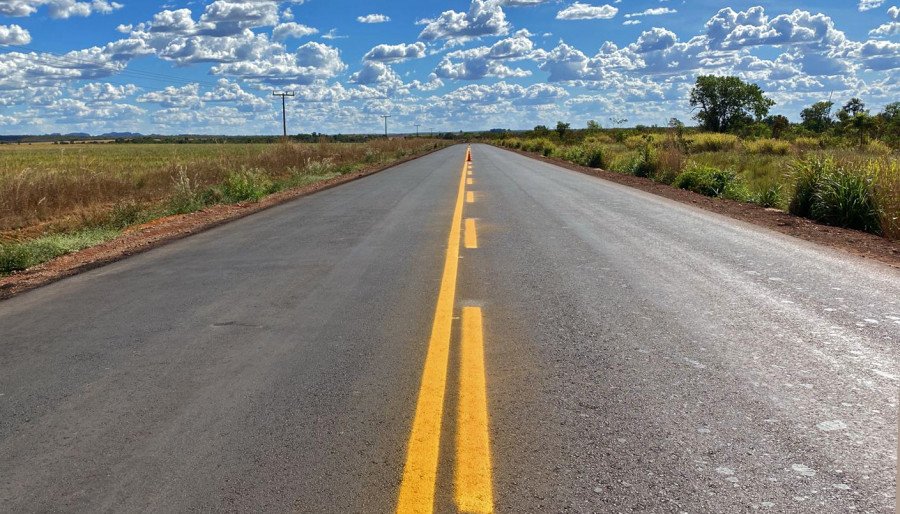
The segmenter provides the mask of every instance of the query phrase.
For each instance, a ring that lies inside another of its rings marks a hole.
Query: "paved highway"
[[[895,507],[900,339],[900,274],[895,270],[645,193],[482,145],[474,145],[472,169],[464,165],[466,146],[455,146],[352,183],[316,194],[0,303],[0,511],[116,511],[485,512],[893,512]]]

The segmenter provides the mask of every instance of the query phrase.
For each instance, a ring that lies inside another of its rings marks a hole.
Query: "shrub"
[[[883,235],[891,239],[900,239],[900,163],[896,159],[890,160],[879,159],[869,161],[866,166],[868,172],[875,176],[875,197],[881,216],[881,227]]]
[[[761,140],[746,142],[744,145],[746,151],[750,153],[774,155],[786,155],[791,151],[791,146],[788,142],[774,139],[761,139]]]
[[[627,137],[624,141],[625,146],[630,149],[637,149],[648,144],[653,144],[657,143],[657,138],[655,138],[653,134],[646,134],[644,135],[634,135]]]
[[[735,148],[739,141],[738,137],[730,134],[708,133],[701,133],[690,137],[687,139],[693,151],[702,152],[715,152],[731,150]]]
[[[584,151],[584,160],[583,165],[592,168],[604,168],[606,164],[606,159],[604,150],[599,144],[595,144],[586,147]]]
[[[873,139],[868,144],[866,148],[867,152],[875,155],[882,156],[886,156],[891,154],[893,150],[890,146],[879,140]]]
[[[673,183],[675,187],[688,190],[702,194],[707,196],[716,197],[724,195],[729,186],[733,186],[737,175],[732,171],[728,170],[721,170],[713,167],[696,164],[692,164],[685,171],[678,175]]]
[[[263,171],[256,169],[245,169],[229,174],[225,181],[221,184],[220,189],[222,197],[222,201],[229,203],[235,203],[245,201],[257,201],[274,191],[274,186],[272,181]]]
[[[881,234],[880,213],[874,196],[874,177],[864,173],[856,172],[839,167],[836,172],[823,175],[816,188],[811,209],[812,218],[827,224],[862,230],[877,234]]]
[[[659,162],[658,155],[655,149],[649,143],[640,149],[636,156],[632,160],[629,167],[629,173],[635,176],[648,178],[653,177],[659,167]]]
[[[670,184],[674,182],[675,178],[682,172],[685,164],[685,157],[679,146],[673,145],[669,145],[662,149],[658,154],[658,168],[653,177],[656,181],[666,184]]]
[[[751,202],[767,208],[778,207],[781,205],[783,198],[783,188],[781,184],[773,183],[762,188],[751,194],[749,198]]]
[[[789,208],[792,214],[809,218],[826,224],[862,230],[877,234],[882,234],[882,216],[884,212],[879,206],[879,196],[876,190],[877,173],[867,168],[853,169],[838,165],[832,157],[821,159],[807,159],[798,161],[793,164],[795,185]]]
[[[173,179],[174,192],[168,201],[168,205],[167,212],[171,214],[183,214],[193,212],[201,209],[205,206],[206,202],[197,185],[196,181],[191,179],[187,174],[184,168],[180,167],[177,174]]]
[[[798,150],[803,151],[816,150],[822,148],[821,142],[818,138],[804,137],[797,137],[793,143]]]

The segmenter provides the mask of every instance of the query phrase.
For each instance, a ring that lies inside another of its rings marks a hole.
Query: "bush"
[[[698,152],[715,152],[731,150],[735,148],[739,141],[738,137],[730,134],[708,133],[701,133],[687,138],[692,150]]]
[[[235,203],[245,201],[257,201],[274,191],[274,184],[263,171],[256,169],[243,169],[239,172],[234,172],[228,175],[225,181],[221,184],[220,189],[222,197],[222,201],[229,203]]]
[[[890,155],[893,151],[891,147],[879,140],[872,139],[868,144],[866,148],[867,152],[876,155],[881,156],[885,156]]]
[[[823,148],[820,140],[816,138],[806,137],[797,137],[793,143],[798,150],[803,151],[817,150]]]
[[[882,234],[881,220],[883,212],[879,207],[876,192],[876,175],[865,169],[851,169],[838,165],[831,156],[823,159],[807,159],[798,161],[793,164],[795,185],[789,208],[792,214],[809,218],[826,224],[862,230],[877,234]]]
[[[791,146],[788,142],[774,139],[762,139],[755,141],[749,141],[744,144],[745,150],[750,153],[774,155],[786,155],[791,151]]]
[[[811,217],[816,220],[827,224],[866,231],[877,234],[881,234],[880,213],[875,200],[873,176],[840,168],[836,172],[823,175],[816,188],[811,209]]]
[[[733,171],[727,170],[721,170],[714,167],[692,164],[687,170],[677,176],[673,184],[676,187],[688,190],[708,196],[714,197],[723,196],[728,190],[734,191],[736,175]]]
[[[750,195],[749,199],[751,202],[767,208],[778,207],[781,205],[783,198],[783,188],[781,184],[773,183],[758,190]]]
[[[600,145],[593,145],[584,144],[560,148],[557,152],[556,155],[564,160],[587,167],[596,168],[603,168],[605,164],[605,155],[603,149]]]
[[[629,166],[629,173],[635,176],[640,177],[650,178],[654,176],[659,167],[659,161],[657,152],[650,144],[646,144],[632,160]]]

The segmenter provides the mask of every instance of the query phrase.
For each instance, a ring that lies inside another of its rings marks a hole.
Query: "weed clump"
[[[876,191],[876,181],[877,175],[863,168],[855,169],[837,164],[832,157],[821,159],[814,158],[796,161],[793,165],[794,171],[794,191],[788,208],[791,213],[827,224],[866,231],[877,234],[882,234],[882,211],[879,207]]]
[[[725,196],[728,191],[734,187],[736,178],[735,172],[697,164],[692,164],[685,171],[678,175],[673,183],[675,187],[692,191],[707,196],[714,197]]]

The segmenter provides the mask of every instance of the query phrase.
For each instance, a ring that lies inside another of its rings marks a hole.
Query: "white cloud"
[[[499,0],[473,0],[467,13],[449,10],[442,13],[438,18],[422,20],[416,23],[426,25],[419,35],[419,39],[426,41],[445,39],[456,42],[461,42],[486,36],[498,36],[508,34],[510,26],[503,11]]]
[[[881,38],[900,35],[900,22],[890,22],[881,25],[874,29],[869,32],[869,35],[873,37],[881,37]]]
[[[662,7],[658,8],[650,8],[640,12],[630,13],[624,15],[624,17],[629,18],[647,16],[654,16],[677,13],[677,10],[666,7]]]
[[[612,6],[608,4],[600,6],[596,6],[579,2],[575,2],[558,12],[556,18],[563,20],[578,20],[601,19],[612,19],[618,12],[618,8]]]
[[[357,22],[367,24],[374,24],[390,22],[391,18],[383,14],[367,14],[369,15],[361,16],[357,17]]]
[[[289,38],[300,38],[319,33],[317,29],[294,22],[287,22],[277,25],[273,30],[272,39],[276,41],[284,41]]]
[[[120,3],[103,0],[84,1],[66,0],[5,0],[0,3],[0,15],[15,17],[22,17],[29,16],[37,12],[40,7],[47,7],[50,17],[63,19],[75,16],[87,17],[94,13],[107,14],[124,6]]]
[[[31,41],[31,36],[29,31],[16,24],[10,25],[0,25],[0,46],[9,45],[28,45]]]
[[[418,59],[424,57],[426,48],[425,43],[417,42],[412,44],[397,44],[395,45],[381,44],[374,47],[365,54],[363,58],[366,61],[397,62],[412,59]]]
[[[894,6],[893,6],[888,9],[888,14],[891,19],[896,21],[900,20],[900,7]]]
[[[861,12],[877,8],[883,4],[884,0],[859,0],[858,9]]]

